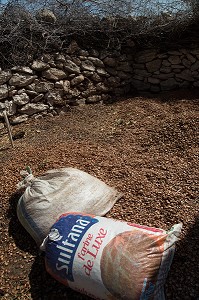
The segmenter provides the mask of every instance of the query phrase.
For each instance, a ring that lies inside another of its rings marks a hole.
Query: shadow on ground
[[[44,258],[44,254],[40,252],[34,241],[21,225],[17,217],[16,211],[17,203],[21,195],[20,193],[14,193],[10,199],[10,208],[8,212],[8,217],[10,218],[9,229],[9,235],[13,237],[15,243],[18,248],[35,256],[35,259],[32,265],[29,275],[30,286],[31,286],[30,290],[31,296],[33,300],[77,300],[75,299],[87,300],[91,298],[84,296],[69,289],[54,280],[45,270]],[[176,251],[166,285],[166,295],[167,300],[199,300],[199,268],[198,264],[199,244],[199,216],[194,225],[189,230],[185,238],[178,242]],[[192,266],[191,268],[187,268],[187,263]],[[183,294],[185,298],[181,298]]]
[[[176,299],[189,300],[199,300],[199,239],[199,215],[194,224],[190,228],[187,234],[184,239],[178,242],[177,247],[172,265],[169,274],[167,281],[166,288],[167,299],[170,300]],[[181,296],[184,295],[184,298]]]
[[[91,298],[89,298],[73,291],[67,288],[53,279],[45,270],[44,253],[40,252],[35,242],[29,234],[23,227],[19,221],[17,217],[16,208],[17,210],[17,204],[22,194],[18,192],[12,195],[9,200],[9,208],[7,216],[10,219],[9,224],[9,235],[13,238],[16,245],[19,249],[36,257],[35,258],[29,273],[29,277],[31,298],[34,300],[74,300],[79,299],[83,300],[87,300]],[[24,265],[26,265],[26,261],[24,259]]]

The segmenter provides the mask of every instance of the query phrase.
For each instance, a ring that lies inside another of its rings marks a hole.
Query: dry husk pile
[[[16,203],[20,196],[16,191],[16,185],[20,179],[20,172],[27,164],[31,167],[35,175],[41,175],[47,170],[54,168],[71,166],[85,171],[95,176],[124,193],[123,197],[106,216],[113,217],[146,225],[160,227],[167,230],[175,223],[183,222],[183,229],[166,285],[166,294],[168,300],[199,299],[199,210],[198,187],[198,129],[199,105],[197,92],[166,93],[159,98],[143,96],[120,101],[107,105],[103,104],[74,107],[63,115],[29,121],[25,124],[18,125],[12,128],[14,134],[24,131],[25,136],[14,141],[15,148],[11,149],[5,129],[0,132],[0,176],[1,210],[0,214],[1,230],[0,256],[1,254],[0,291],[1,299],[33,299],[37,300],[64,299],[89,299],[60,285],[46,273],[44,265],[44,258],[39,252],[34,242],[22,227],[16,216]]]

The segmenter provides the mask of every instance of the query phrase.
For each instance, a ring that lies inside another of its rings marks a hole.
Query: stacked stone
[[[140,91],[144,91],[157,92],[165,91],[182,88],[195,87],[199,87],[199,49],[191,50],[181,49],[177,51],[168,51],[168,52],[159,54],[156,50],[147,50],[137,53],[133,65],[134,73],[132,83],[135,88]]]
[[[55,114],[58,108],[70,105],[76,105],[88,103],[93,103],[106,101],[112,95],[121,95],[130,91],[130,84],[132,77],[132,72],[131,61],[127,55],[122,56],[118,53],[111,55],[107,52],[99,52],[94,50],[86,51],[79,49],[78,54],[65,55],[58,53],[51,55],[43,55],[40,60],[36,60],[28,67],[14,67],[10,70],[4,71],[0,71],[0,118],[3,119],[3,109],[6,109],[8,115],[12,123],[19,123],[28,119],[28,117],[37,114]]]
[[[6,110],[11,122],[14,124],[27,120],[29,116],[47,115],[46,114],[54,115],[71,105],[78,105],[90,103],[103,102],[107,100],[111,97],[123,95],[133,90],[153,92],[161,92],[175,89],[193,87],[199,87],[199,49],[194,49],[190,50],[182,49],[175,51],[168,51],[164,53],[160,53],[156,50],[146,50],[135,53],[134,47],[122,54],[118,50],[111,53],[104,51],[99,52],[93,49],[86,51],[81,49],[75,44],[69,46],[66,54],[60,53],[56,53],[53,55],[44,55],[38,60],[33,61],[30,66],[13,67],[11,70],[0,70],[0,122],[3,121],[3,110]]]

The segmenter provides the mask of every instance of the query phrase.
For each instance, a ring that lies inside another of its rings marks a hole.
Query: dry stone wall
[[[133,91],[147,91],[156,93],[180,88],[199,87],[199,49],[191,49],[193,50],[182,49],[161,53],[154,49],[136,52],[134,48],[125,49],[123,53],[116,51],[111,53],[104,51],[99,52],[93,49],[86,51],[77,47],[72,51],[70,46],[67,54],[57,53],[53,55],[44,55],[38,60],[33,61],[31,65],[27,66],[16,66],[9,70],[0,70],[0,122],[3,122],[3,110],[6,110],[12,124],[16,124],[25,121],[32,116],[37,118],[48,114],[53,116],[63,110],[67,109],[71,105],[79,105],[106,101],[111,97],[123,95]]]

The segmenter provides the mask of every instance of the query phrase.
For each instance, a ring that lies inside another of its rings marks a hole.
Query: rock
[[[141,91],[151,90],[150,89],[150,85],[149,83],[145,83],[145,82],[133,79],[132,82],[133,87],[138,90]]]
[[[105,50],[102,50],[99,55],[99,57],[102,61],[103,60],[109,55],[109,52]]]
[[[182,73],[176,74],[176,76],[177,78],[182,79],[186,81],[194,81],[194,79],[192,75],[192,72],[188,70],[185,70],[181,72]]]
[[[86,103],[96,103],[100,101],[101,101],[101,96],[99,95],[92,95],[94,96],[90,96],[86,99]]]
[[[162,67],[161,69],[160,67],[160,72],[163,73],[171,73],[172,70],[171,67]]]
[[[40,82],[35,84],[34,88],[37,93],[44,93],[48,91],[53,89],[54,87],[54,83],[43,81]]]
[[[183,54],[179,51],[174,50],[172,51],[168,51],[168,54],[171,55],[177,56]]]
[[[106,71],[111,75],[116,76],[118,72],[117,72],[116,68],[106,67]]]
[[[159,84],[160,82],[160,80],[156,78],[150,77],[148,79],[149,84],[150,83],[155,84]]]
[[[38,94],[36,91],[28,90],[26,90],[26,92],[29,96],[36,97]]]
[[[4,102],[0,102],[0,110],[4,110],[5,108],[5,103]]]
[[[191,62],[187,59],[183,59],[182,62],[185,67],[189,69],[191,66]]]
[[[161,66],[162,61],[161,59],[158,59],[154,60],[150,62],[146,63],[146,67],[148,71],[148,72],[152,73],[158,71],[159,71],[159,70]]]
[[[27,74],[32,75],[33,74],[33,70],[31,68],[24,66],[25,67],[21,66],[16,66],[10,69],[15,72]]]
[[[101,68],[97,68],[96,71],[99,76],[105,77],[109,77],[110,76],[106,71],[105,69]]]
[[[145,64],[143,64],[139,63],[141,64],[135,63],[132,65],[133,69],[144,70],[145,70]]]
[[[72,88],[74,89],[69,89],[67,97],[70,96],[70,98],[74,98],[73,97],[75,98],[79,96],[80,95],[80,91],[76,88]]]
[[[157,57],[161,59],[167,59],[168,57],[168,53],[161,53],[163,54],[158,54]]]
[[[15,89],[13,90],[9,90],[8,95],[8,97],[12,97],[17,94],[18,91]]]
[[[102,94],[101,96],[101,100],[104,101],[106,101],[110,99],[112,97],[108,94]]]
[[[96,87],[94,86],[90,86],[90,87],[86,89],[88,90],[83,91],[82,94],[83,97],[86,98],[97,93]]]
[[[132,72],[133,70],[129,62],[121,62],[123,63],[119,63],[118,67],[117,65],[117,70],[125,72]]]
[[[10,121],[11,124],[14,125],[24,122],[28,120],[28,115],[25,114],[20,116],[12,118]]]
[[[49,62],[50,68],[56,68],[56,64],[53,60],[52,62]]]
[[[71,80],[71,86],[74,86],[79,84],[84,81],[84,76],[82,75],[80,75],[76,77]]]
[[[55,68],[51,68],[47,70],[44,70],[42,73],[42,75],[43,77],[48,79],[51,80],[55,81],[59,80],[64,79],[67,77],[67,74],[62,70]]]
[[[156,58],[157,51],[153,50],[146,50],[138,52],[135,58],[135,61],[138,63],[146,63],[151,61]]]
[[[20,109],[19,108],[19,112],[23,114],[32,115],[36,113],[39,113],[48,109],[49,106],[42,103],[29,103],[27,104]]]
[[[41,114],[37,114],[32,117],[36,120],[43,119],[43,115]]]
[[[58,89],[63,89],[63,80],[55,82],[54,87]]]
[[[51,23],[55,23],[57,19],[54,13],[50,10],[46,8],[42,8],[44,9],[39,10],[36,15],[36,17],[37,19],[42,21],[44,22]]]
[[[4,129],[4,125],[1,121],[0,124],[0,130]]]
[[[86,99],[84,98],[79,98],[81,99],[77,99],[75,100],[76,104],[77,105],[81,105],[79,106],[83,105],[82,106],[86,104]]]
[[[8,116],[11,116],[15,114],[16,112],[16,103],[15,105],[13,101],[8,101],[7,99],[4,103],[4,108],[6,111]],[[2,119],[3,115],[3,111],[0,110],[0,116]]]
[[[11,76],[12,78],[12,73],[9,71],[0,71],[0,85],[1,85],[5,83],[10,80]]]
[[[70,81],[66,80],[64,80],[63,83],[63,89],[64,93],[68,93],[70,86]]]
[[[171,65],[171,68],[174,69],[182,69],[186,68],[182,65],[180,65],[174,64],[176,65]]]
[[[109,91],[109,88],[108,87],[104,85],[105,84],[101,82],[96,85],[96,89],[98,92],[102,92],[105,93]]]
[[[89,52],[85,50],[81,49],[80,49],[78,54],[80,55],[78,56],[87,56],[85,57],[89,56]]]
[[[69,60],[67,60],[64,65],[64,69],[69,72],[72,73],[76,74],[80,74],[80,69],[73,61]]]
[[[22,93],[26,93],[26,89],[24,87],[23,89],[19,89],[17,93],[19,95],[24,94]]]
[[[160,92],[160,87],[156,85],[154,86],[153,84],[150,89],[151,92],[156,93]]]
[[[19,74],[17,73],[13,75],[9,81],[9,84],[14,86],[23,87],[28,85],[31,84],[36,77],[37,76],[33,76],[26,74]]]
[[[112,76],[107,79],[109,86],[113,87],[117,87],[120,83],[120,79],[121,78]]]
[[[95,57],[99,57],[99,52],[97,50],[93,49],[91,49],[89,53],[90,53],[91,56]]]
[[[65,59],[64,55],[57,53],[56,55],[55,53],[55,58],[56,62],[58,62],[65,63],[66,61],[66,57]]]
[[[92,78],[91,76],[91,80],[97,82],[101,82],[102,79],[101,78],[97,73],[93,73]]]
[[[50,66],[46,63],[42,61],[36,60],[34,60],[32,65],[31,68],[36,71],[43,71],[50,68]]]
[[[103,69],[104,65],[103,61],[95,57],[88,57],[88,60],[92,62],[94,66],[95,65],[97,67],[102,67]]]
[[[83,71],[82,73],[84,76],[89,78],[90,77],[94,74],[94,72],[88,71]]]
[[[118,73],[117,74],[120,79],[128,79],[132,77],[132,74],[131,73],[127,73],[122,71],[118,71]]]
[[[147,77],[148,77],[152,74],[150,73],[146,70],[139,69],[135,69],[134,72],[136,74],[140,76]]]
[[[79,56],[79,58],[82,62],[83,61],[87,60],[87,57],[85,56]]]
[[[168,59],[168,61],[172,64],[180,64],[181,62],[181,60],[179,56],[170,56]]]
[[[196,62],[196,58],[190,54],[188,52],[187,55],[186,55],[188,60],[192,63],[191,64],[195,63]]]
[[[44,94],[40,94],[38,95],[31,100],[32,103],[35,103],[40,101],[44,96]]]
[[[141,81],[144,81],[145,78],[142,76],[138,75],[134,75],[133,78],[134,79]]]
[[[62,96],[60,91],[50,91],[52,92],[48,92],[45,96],[45,98],[47,102],[48,103],[52,106],[56,105],[61,106],[65,105],[65,100],[63,98],[63,96]]]
[[[73,57],[72,60],[77,66],[80,66],[81,64],[81,60],[79,58],[75,57]]]
[[[163,66],[168,67],[172,64],[167,60],[163,60],[162,63]]]
[[[199,88],[199,81],[195,81],[193,84],[193,86]]]
[[[95,71],[95,67],[93,63],[89,60],[84,60],[86,61],[83,61],[81,65],[81,69],[84,70],[94,72]]]
[[[166,91],[166,90],[170,90],[174,89],[178,87],[178,83],[174,78],[170,78],[166,80],[161,82],[160,84],[161,88],[161,90]]]
[[[106,59],[105,57],[103,61],[104,63],[104,64],[110,67],[116,67],[117,63],[116,59],[111,57],[106,57]]]
[[[55,66],[53,66],[54,67],[58,69],[60,69],[63,70],[64,69],[64,63],[61,63],[61,62],[56,62]],[[52,67],[52,66],[51,67]]]
[[[0,100],[4,99],[8,97],[8,88],[6,84],[2,85],[0,87]]]
[[[14,95],[13,97],[13,101],[16,105],[21,106],[27,104],[29,101],[29,97],[26,93],[22,93],[19,95]]]
[[[166,80],[172,77],[174,77],[174,73],[169,73],[165,74],[153,75],[153,77],[161,80]]]
[[[194,71],[199,70],[199,61],[195,62],[191,67],[191,71]]]

